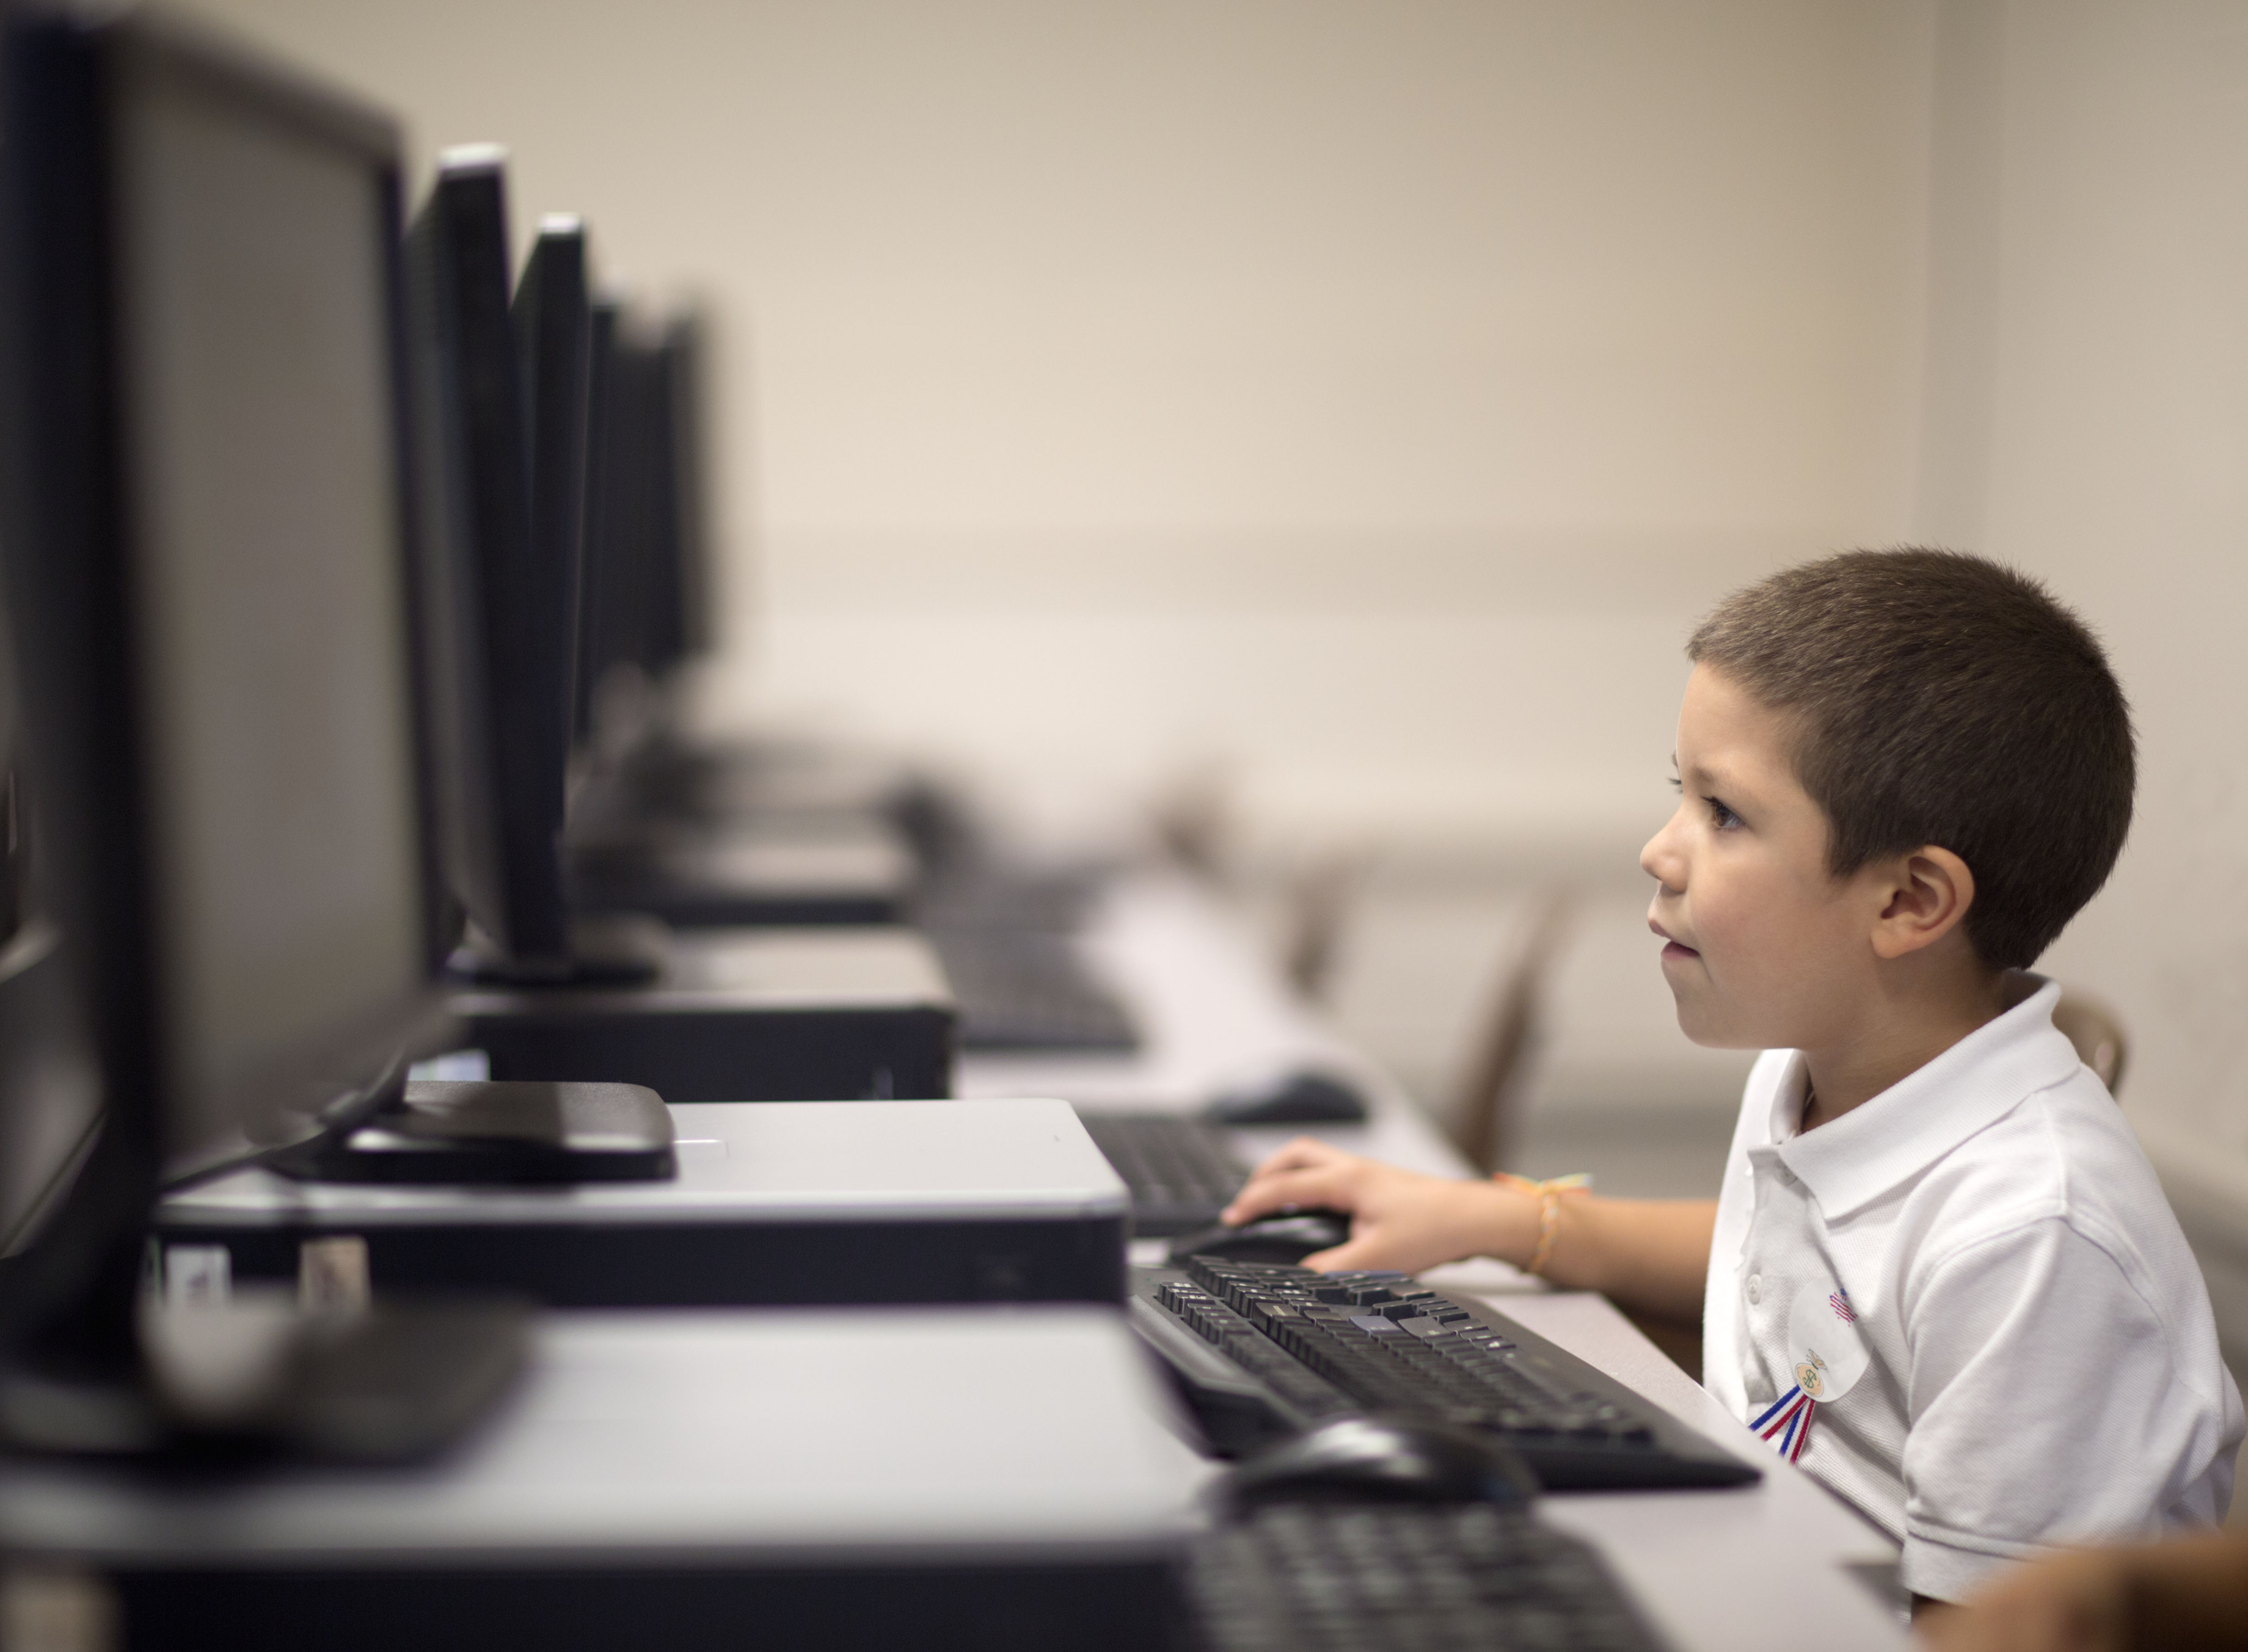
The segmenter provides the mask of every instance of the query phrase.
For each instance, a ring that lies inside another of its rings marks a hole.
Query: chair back
[[[1316,853],[1290,878],[1285,895],[1285,931],[1282,943],[1282,968],[1293,990],[1308,1003],[1327,1004],[1342,951],[1344,937],[1374,866],[1374,853],[1368,845],[1348,842]]]
[[[2128,1040],[2120,1019],[2109,1006],[2090,996],[2065,987],[2053,1013],[2053,1025],[2070,1039],[2083,1063],[2099,1077],[2112,1096],[2118,1094],[2128,1053]]]
[[[1515,1144],[1523,1082],[1536,1041],[1548,981],[1574,915],[1574,901],[1566,888],[1547,887],[1537,892],[1519,943],[1501,970],[1472,1042],[1470,1060],[1450,1118],[1456,1144],[1478,1171],[1503,1168]]]

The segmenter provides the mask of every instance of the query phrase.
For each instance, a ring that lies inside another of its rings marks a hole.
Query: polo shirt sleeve
[[[1902,1459],[1906,1524],[1902,1579],[1913,1592],[1951,1601],[1963,1598],[1997,1566],[2051,1544],[2150,1535],[2188,1484],[2204,1469],[2222,1432],[2222,1404],[2185,1388],[2162,1320],[2109,1252],[2054,1216],[1977,1241],[1937,1261],[1906,1306],[1910,1358],[1907,1434]]]

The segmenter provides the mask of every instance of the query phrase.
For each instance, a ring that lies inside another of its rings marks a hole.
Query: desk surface
[[[1908,1637],[1873,1580],[1894,1570],[1896,1546],[1806,1476],[1770,1452],[1600,1296],[1553,1291],[1499,1262],[1477,1260],[1430,1272],[1432,1285],[1477,1296],[1604,1370],[1765,1470],[1759,1484],[1737,1490],[1551,1495],[1541,1505],[1551,1521],[1597,1546],[1679,1652],[1778,1652],[1813,1640],[1825,1652],[1899,1648]],[[1307,1061],[1336,1066],[1360,1081],[1374,1105],[1367,1124],[1236,1131],[1237,1147],[1251,1162],[1299,1133],[1433,1175],[1466,1175],[1467,1168],[1444,1136],[1395,1081],[1285,991],[1251,935],[1205,893],[1181,878],[1152,874],[1121,881],[1100,910],[1086,945],[1090,960],[1127,1001],[1146,1035],[1146,1049],[1133,1057],[970,1056],[961,1061],[956,1093],[963,1096],[1059,1095],[1085,1107],[1190,1112],[1225,1086]]]

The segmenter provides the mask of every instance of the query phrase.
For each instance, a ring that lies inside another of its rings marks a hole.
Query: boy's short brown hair
[[[2128,704],[2094,634],[2037,581],[1985,559],[1938,549],[1848,552],[1784,572],[1728,597],[1695,631],[1686,652],[1791,718],[1793,770],[1830,820],[1829,869],[1843,878],[1875,859],[1934,844],[1960,855],[1976,880],[1964,929],[1980,959],[1995,969],[2030,966],[2107,879],[2128,835],[2135,784],[2135,745]]]

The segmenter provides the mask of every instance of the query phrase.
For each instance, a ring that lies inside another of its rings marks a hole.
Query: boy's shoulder
[[[1895,1221],[1905,1281],[1928,1281],[1953,1268],[1982,1277],[2022,1271],[2025,1279],[2055,1265],[2054,1245],[2076,1251],[2099,1272],[2107,1272],[2175,1336],[2207,1313],[2202,1274],[2159,1181],[2120,1106],[2045,1014],[2011,1039],[2012,1055],[1968,1064],[1927,1098],[1931,1114],[1949,1113],[1961,1128],[1928,1157],[1921,1172],[1901,1187]],[[1922,1294],[1908,1286],[1907,1301]]]
[[[2155,1172],[2119,1107],[2095,1075],[2080,1064],[2061,1081],[2030,1091],[1931,1159],[1905,1196],[1906,1209],[1942,1236],[1943,1251],[1966,1246],[2037,1221],[2057,1220],[2104,1247],[2141,1252],[2150,1239],[2183,1257],[2183,1239]]]
[[[1742,1135],[1775,1142],[1788,1168],[1811,1189],[1827,1223],[1854,1220],[1908,1236],[1917,1271],[2040,1223],[2056,1222],[2111,1254],[2139,1288],[2161,1292],[2171,1281],[2200,1278],[2157,1178],[2119,1107],[2050,1019],[2058,988],[2040,982],[2040,990],[1884,1094],[1819,1129],[1786,1141],[1783,1122],[1803,1080],[1799,1055],[1768,1051],[1753,1069],[1742,1118]]]
[[[1909,1339],[1959,1346],[1951,1316],[1962,1315],[1972,1331],[1965,1344],[1998,1333],[1977,1307],[2099,1327],[2110,1340],[2140,1326],[2135,1356],[2153,1361],[2174,1394],[2196,1395],[2231,1419],[2239,1415],[2219,1357],[2205,1281],[2156,1175],[2119,1107],[2095,1075],[2080,1066],[2063,1082],[2038,1090],[1933,1162],[1906,1194],[1895,1216],[1890,1258],[1895,1305]],[[2112,1340],[2109,1361],[2087,1366],[2084,1377],[2120,1383]],[[1989,1355],[2005,1369],[2024,1363],[2017,1354]]]

